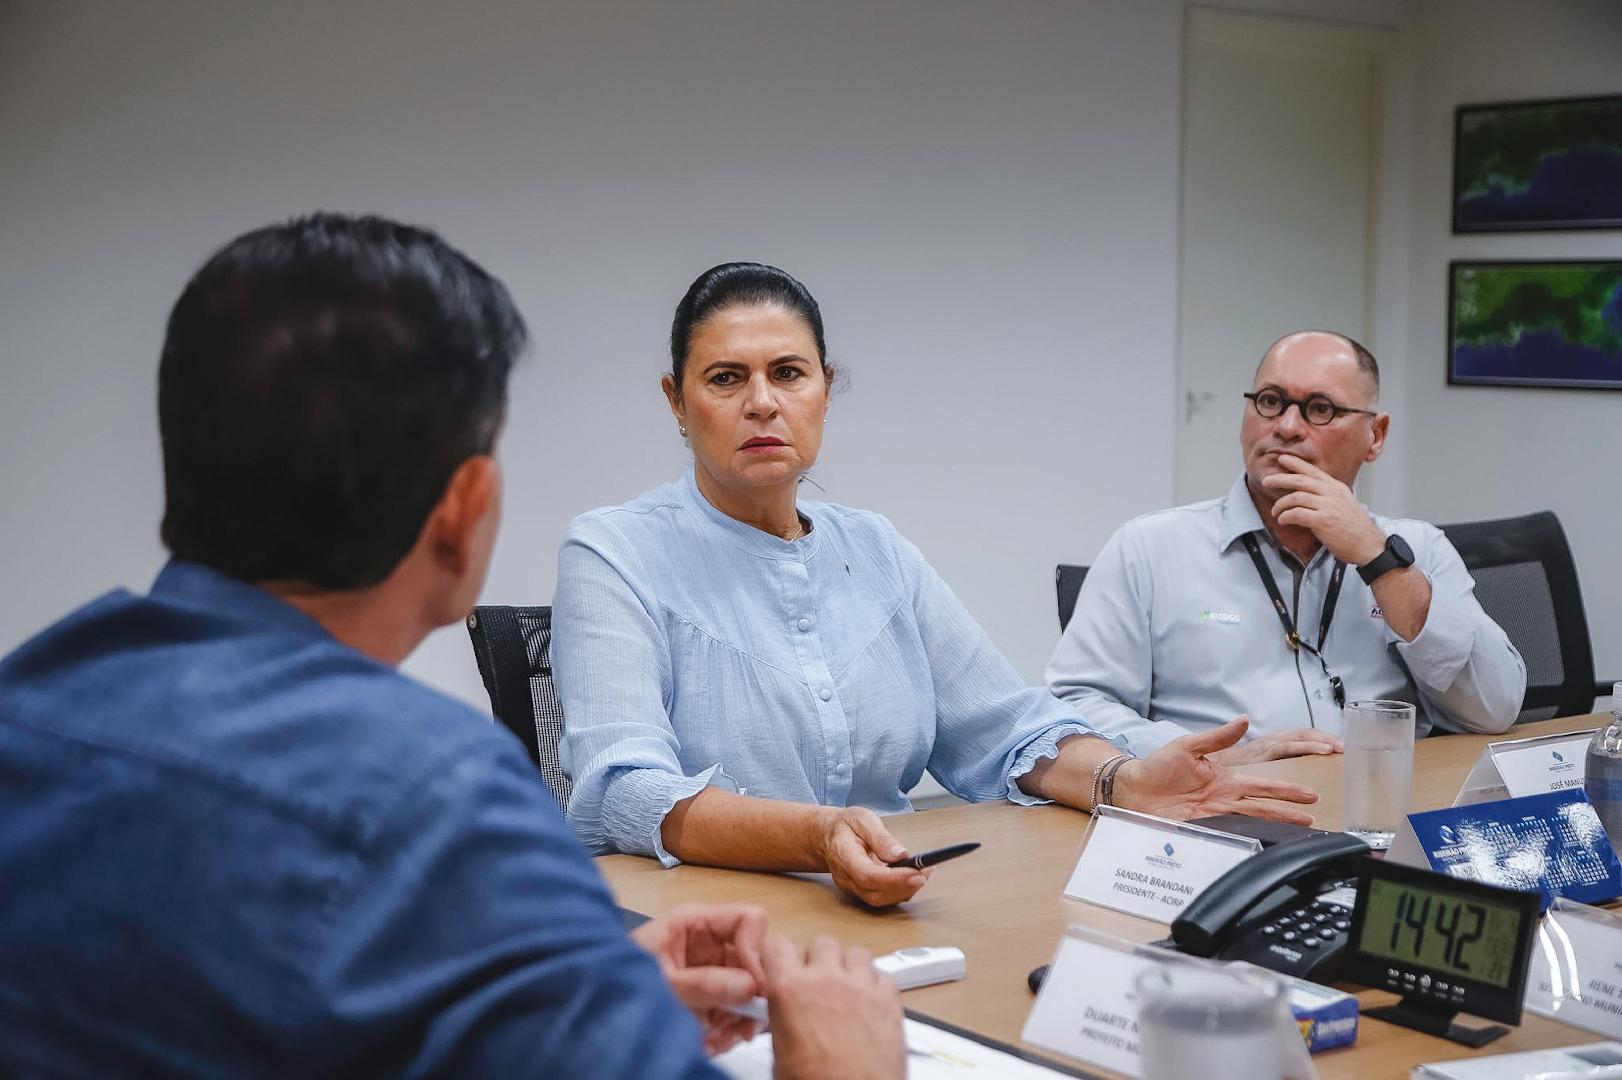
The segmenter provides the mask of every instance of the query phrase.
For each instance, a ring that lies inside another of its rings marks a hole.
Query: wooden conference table
[[[937,867],[927,887],[909,903],[875,912],[841,896],[825,876],[801,877],[685,866],[663,871],[654,860],[618,854],[597,861],[621,906],[652,915],[681,903],[749,901],[765,907],[773,930],[803,942],[822,932],[880,954],[911,946],[956,946],[966,953],[967,979],[904,993],[906,1008],[1051,1059],[1067,1060],[1018,1038],[1034,999],[1025,982],[1029,971],[1051,959],[1068,924],[1080,923],[1142,942],[1166,937],[1165,926],[1063,897],[1062,891],[1079,856],[1090,817],[1059,806],[1022,807],[1004,802],[938,809],[886,818],[887,826],[914,852],[972,839],[984,845],[970,856]],[[1599,1040],[1600,1036],[1527,1012],[1520,1026],[1483,1050],[1473,1051],[1448,1041],[1363,1017],[1355,1045],[1314,1056],[1322,1078],[1403,1078],[1418,1063]],[[1581,716],[1523,725],[1502,736],[1445,736],[1416,743],[1413,796],[1415,810],[1448,807],[1487,741],[1593,728],[1601,717]],[[1310,784],[1322,797],[1312,811],[1319,827],[1338,828],[1342,821],[1342,764],[1339,755],[1246,765],[1245,771]],[[1357,994],[1364,1007],[1396,1001],[1393,994],[1365,989]],[[1080,1062],[1067,1061],[1090,1075],[1114,1076]]]

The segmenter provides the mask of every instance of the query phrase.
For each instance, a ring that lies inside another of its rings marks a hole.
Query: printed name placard
[[[1168,964],[1218,965],[1157,947],[1137,944],[1087,927],[1072,924],[1062,941],[1022,1032],[1024,1040],[1135,1079],[1143,1076],[1135,988],[1138,973],[1154,966]],[[1317,1074],[1295,1022],[1287,1009],[1280,1011],[1278,1036],[1288,1080],[1317,1080]]]
[[[1488,744],[1466,778],[1453,805],[1458,806],[1567,789],[1583,786],[1587,746],[1595,729],[1548,735],[1522,739],[1496,741]]]
[[[1022,1039],[1135,1078],[1141,1076],[1136,1003],[1134,988],[1137,973],[1159,963],[1175,962],[1175,956],[1156,957],[1146,948],[1074,925],[1063,939],[1022,1031]]]
[[[1546,907],[1556,896],[1589,903],[1622,897],[1622,868],[1596,813],[1580,787],[1559,791],[1410,814],[1400,826],[1387,858],[1395,862],[1424,867],[1456,877],[1522,890],[1543,892]]]
[[[1622,916],[1561,898],[1556,900],[1545,915],[1533,953],[1525,1000],[1527,1010],[1612,1037],[1622,1037]]]
[[[1168,924],[1207,886],[1233,866],[1261,850],[1260,841],[1106,805],[1098,811],[1082,853],[1064,891],[1065,896]]]

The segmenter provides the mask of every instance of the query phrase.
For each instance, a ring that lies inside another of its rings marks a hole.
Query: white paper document
[[[1057,1080],[1070,1074],[1016,1057],[1004,1051],[908,1017],[904,1022],[908,1053],[908,1080],[960,1080],[964,1078],[1008,1080]],[[774,1059],[770,1031],[713,1059],[713,1063],[734,1080],[772,1080]]]
[[[1421,1065],[1413,1070],[1410,1080],[1560,1080],[1622,1080],[1622,1043],[1589,1043],[1562,1048],[1501,1054]]]

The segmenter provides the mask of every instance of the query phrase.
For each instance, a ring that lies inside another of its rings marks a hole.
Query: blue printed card
[[[1591,904],[1622,897],[1622,866],[1595,812],[1580,787],[1412,814],[1406,819],[1429,868],[1452,876],[1518,890],[1542,892],[1546,909],[1556,895]],[[1391,852],[1394,861],[1416,862],[1398,852],[1409,838],[1401,837]]]

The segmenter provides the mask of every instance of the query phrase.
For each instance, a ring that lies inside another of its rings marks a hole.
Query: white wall
[[[1622,559],[1617,558],[1622,512],[1617,475],[1622,466],[1622,395],[1614,391],[1450,387],[1445,384],[1448,260],[1459,258],[1622,257],[1622,234],[1616,231],[1455,236],[1450,235],[1452,124],[1457,104],[1622,92],[1622,5],[1612,0],[1545,0],[1536,4],[1505,0],[1426,0],[1415,8],[1415,42],[1419,57],[1414,114],[1412,255],[1407,367],[1407,511],[1438,521],[1478,519],[1552,508],[1562,519],[1578,564],[1600,678],[1622,676]]]
[[[155,533],[162,503],[152,379],[167,306],[206,252],[238,231],[312,207],[372,209],[435,225],[509,282],[536,329],[537,353],[514,383],[508,516],[486,600],[535,601],[551,595],[555,544],[571,514],[630,496],[675,474],[684,458],[655,386],[670,309],[693,274],[722,258],[772,259],[806,279],[825,304],[832,350],[854,377],[836,408],[820,477],[833,498],[886,511],[934,560],[1025,675],[1036,678],[1054,638],[1050,565],[1089,559],[1119,521],[1170,501],[1180,7],[1174,0],[1018,0],[1014,2],[457,4],[44,3],[0,0],[0,456],[0,652],[69,607],[116,583],[142,587],[163,557]],[[1374,330],[1401,423],[1374,490],[1381,507],[1442,520],[1555,508],[1567,524],[1583,575],[1602,673],[1622,672],[1622,571],[1607,545],[1620,523],[1611,475],[1622,456],[1615,394],[1444,387],[1445,263],[1450,256],[1619,254],[1622,233],[1450,238],[1447,211],[1452,106],[1462,101],[1618,90],[1622,9],[1609,0],[1424,2],[1401,41],[1398,88],[1386,119],[1414,136],[1387,149],[1382,253],[1411,244],[1411,284],[1382,259]],[[475,702],[483,699],[459,629],[432,638],[411,669]],[[1258,0],[1245,8],[1395,24],[1408,8],[1402,0]]]
[[[671,479],[685,457],[656,385],[671,308],[699,270],[732,257],[776,261],[806,281],[824,305],[832,354],[853,378],[835,407],[819,476],[830,498],[884,511],[919,544],[1028,678],[1037,678],[1055,637],[1053,563],[1091,557],[1118,522],[1170,500],[1179,10],[1171,0],[841,3],[270,4],[188,2],[0,3],[0,482],[5,557],[0,564],[0,652],[73,605],[116,583],[143,587],[160,562],[161,480],[153,403],[156,358],[168,305],[208,251],[239,231],[309,208],[371,209],[436,226],[509,282],[535,330],[537,353],[517,379],[505,453],[510,480],[507,520],[485,599],[494,602],[544,602],[553,591],[555,547],[570,516]],[[429,681],[483,701],[463,630],[435,636],[409,666]]]

